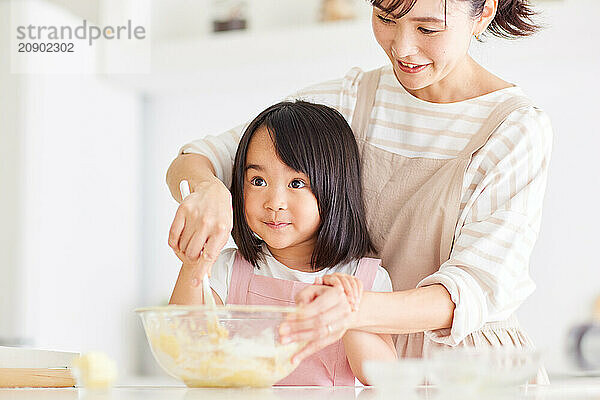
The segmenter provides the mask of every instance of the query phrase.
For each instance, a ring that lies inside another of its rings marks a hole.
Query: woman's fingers
[[[297,303],[301,300],[307,302],[294,317],[289,319],[280,326],[281,342],[292,341],[311,341],[325,336],[330,338],[327,340],[336,341],[340,336],[335,336],[334,332],[340,331],[345,332],[347,326],[350,321],[349,316],[351,313],[350,305],[341,287],[319,286],[313,285],[304,289],[297,295],[296,299]]]
[[[185,197],[178,208],[169,232],[169,245],[183,262],[189,265],[196,265],[193,271],[198,271],[199,279],[208,272],[227,240],[232,228],[233,218],[230,193],[220,180],[216,179],[195,185],[196,191]]]
[[[205,244],[204,248],[199,259],[198,267],[194,273],[194,277],[198,279],[202,279],[206,273],[210,276],[211,267],[217,259],[221,250],[225,245],[228,239],[229,231],[228,232],[224,236],[222,231],[220,236],[214,235],[209,237]]]
[[[169,236],[168,243],[171,248],[176,252],[180,251],[179,245],[180,237],[184,229],[185,223],[185,217],[183,212],[178,209],[175,216],[169,231]]]
[[[334,337],[327,337],[319,338],[315,340],[309,342],[297,353],[292,357],[292,363],[298,363],[307,357],[324,348],[338,340],[342,337],[346,330],[342,331]]]
[[[290,331],[288,335],[283,336],[282,342],[293,342],[314,340],[320,337],[331,336],[332,341],[341,338],[335,333],[344,332],[347,328],[351,311],[349,304],[347,302],[341,303],[323,312],[316,317],[306,319],[287,321]]]
[[[206,235],[201,231],[197,231],[193,236],[189,243],[183,252],[186,257],[190,263],[194,264],[199,262],[202,251],[207,239]]]
[[[324,310],[328,309],[339,303],[341,299],[346,300],[346,297],[341,286],[320,286],[312,285],[305,288],[298,293],[295,300],[297,305],[302,306],[299,312],[300,318],[310,318],[320,314]]]

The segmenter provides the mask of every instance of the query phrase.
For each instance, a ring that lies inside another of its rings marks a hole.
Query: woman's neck
[[[270,247],[267,243],[266,245],[273,257],[282,264],[291,269],[304,272],[313,272],[311,264],[312,254],[314,250],[315,243],[311,241],[311,243],[305,243],[280,249]]]
[[[484,68],[467,55],[462,63],[458,65],[445,77],[439,81],[422,89],[411,90],[405,89],[414,96],[422,100],[434,103],[451,103],[463,101],[474,98],[499,90],[514,86],[491,73]]]

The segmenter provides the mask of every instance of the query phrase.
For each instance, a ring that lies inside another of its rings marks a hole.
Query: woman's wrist
[[[438,284],[414,289],[392,292],[364,292],[362,298],[357,315],[352,317],[350,324],[355,329],[377,333],[404,334],[452,327],[453,315],[455,306],[444,286]]]
[[[171,164],[167,172],[166,181],[169,188],[175,199],[180,200],[180,192],[179,185],[182,180],[187,180],[190,186],[190,191],[195,192],[199,190],[200,186],[213,183],[220,180],[215,176],[215,172],[211,162],[206,156],[195,154],[180,154]]]

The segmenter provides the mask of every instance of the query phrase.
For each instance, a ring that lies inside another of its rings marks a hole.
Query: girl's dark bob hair
[[[494,35],[498,37],[511,39],[528,36],[538,31],[541,27],[532,21],[532,17],[537,14],[531,7],[528,0],[498,0],[498,4],[497,13],[487,29]],[[410,11],[418,0],[368,0],[371,5],[391,15],[395,18],[400,18]],[[486,0],[449,0],[452,1],[465,1],[469,3],[471,8],[471,17],[476,18],[482,14]],[[444,0],[444,12],[446,12],[448,0]]]
[[[247,127],[240,141],[235,157],[231,187],[234,219],[232,235],[242,256],[258,269],[258,259],[265,260],[261,248],[262,241],[255,236],[247,224],[244,208],[244,189],[246,158],[250,142],[257,129],[263,126],[268,130],[279,158],[289,167],[308,176],[310,188],[317,200],[321,222],[318,229],[316,243],[311,260],[312,270],[319,270],[364,257],[374,250],[367,228],[362,193],[359,152],[352,130],[339,112],[328,106],[301,101],[290,102],[286,101],[274,105],[261,112]]]

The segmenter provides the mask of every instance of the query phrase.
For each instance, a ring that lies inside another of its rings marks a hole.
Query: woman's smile
[[[398,68],[403,72],[411,74],[420,72],[427,68],[432,63],[424,64],[416,64],[404,62],[400,60],[396,60]]]

